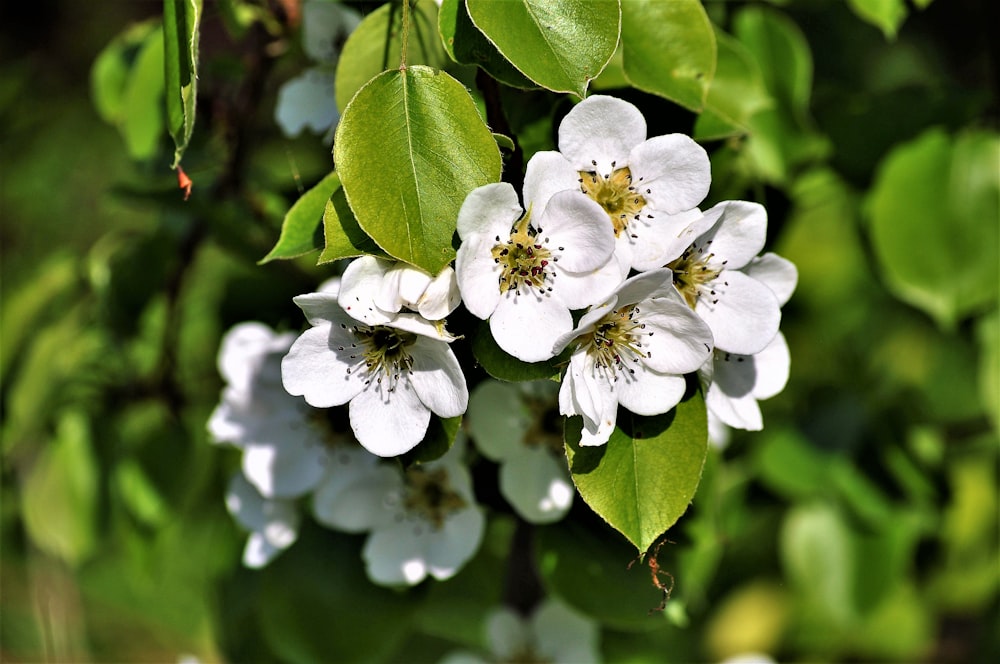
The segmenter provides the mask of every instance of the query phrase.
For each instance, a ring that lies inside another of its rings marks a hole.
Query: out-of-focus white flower
[[[259,568],[265,566],[279,553],[293,544],[297,538],[300,519],[295,503],[290,500],[264,498],[239,472],[231,478],[225,498],[228,510],[237,522],[251,533],[244,549],[243,560],[244,565],[250,568]]]
[[[575,491],[568,472],[563,449],[561,421],[558,417],[557,384],[551,381],[512,384],[487,379],[472,392],[466,422],[473,440],[484,456],[500,464],[500,491],[521,517],[532,523],[552,523],[562,518],[571,508]]]

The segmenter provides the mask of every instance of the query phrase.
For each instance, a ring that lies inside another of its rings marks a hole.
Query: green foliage
[[[322,224],[324,223],[325,211],[334,193],[342,188],[337,172],[331,172],[312,188],[303,194],[288,211],[282,223],[281,233],[277,242],[270,252],[259,262],[263,264],[276,259],[293,258],[324,247]]]
[[[454,61],[461,64],[477,65],[499,81],[510,86],[526,89],[536,87],[534,83],[527,78],[508,61],[475,25],[470,17],[464,0],[444,0],[441,5],[439,16],[439,28],[444,47]]]
[[[173,168],[177,167],[192,136],[196,111],[199,28],[202,10],[202,0],[164,0],[164,38],[165,92],[167,112],[167,126],[175,145]]]

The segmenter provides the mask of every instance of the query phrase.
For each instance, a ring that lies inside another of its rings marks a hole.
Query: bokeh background
[[[27,661],[435,661],[456,647],[483,643],[474,621],[501,599],[513,524],[494,488],[482,498],[498,510],[481,555],[454,580],[399,594],[369,585],[356,554],[360,540],[307,525],[295,547],[261,573],[240,567],[244,535],[226,512],[222,492],[239,455],[210,443],[204,426],[222,387],[214,361],[222,333],[244,319],[297,330],[302,318],[289,299],[330,275],[311,258],[255,265],[274,243],[288,207],[332,167],[322,134],[285,135],[274,119],[278,89],[310,64],[287,13],[297,2],[205,1],[198,123],[184,166],[196,184],[189,202],[179,194],[154,76],[130,78],[126,98],[108,106],[107,79],[92,73],[97,56],[115,39],[135,64],[148,27],[163,11],[154,0],[40,0],[0,6],[0,374],[3,421],[0,479],[0,660]],[[711,201],[740,197],[766,204],[770,220],[768,247],[797,263],[801,279],[782,321],[794,361],[787,390],[764,405],[765,431],[735,434],[711,452],[694,506],[670,533],[658,561],[677,583],[667,612],[648,620],[656,592],[637,598],[602,587],[593,564],[627,565],[632,555],[614,532],[576,508],[573,523],[535,534],[542,550],[578,558],[579,574],[541,575],[549,590],[587,607],[639,601],[638,617],[601,614],[603,657],[612,662],[718,661],[744,652],[762,652],[782,661],[900,661],[979,662],[1000,660],[998,521],[1000,167],[997,8],[991,0],[704,2],[710,17],[758,70],[743,83],[748,135],[705,139],[715,170]],[[510,93],[511,123],[528,149],[546,149],[566,104],[554,95]],[[694,114],[632,91],[620,91],[645,110],[655,132],[696,130]],[[552,110],[546,122],[529,121],[540,106]],[[351,3],[364,14],[379,3]]]

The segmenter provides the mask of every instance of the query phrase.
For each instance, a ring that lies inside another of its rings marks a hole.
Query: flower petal
[[[541,151],[535,153],[529,160],[525,171],[523,191],[524,204],[535,214],[541,215],[553,195],[561,191],[570,190],[580,193],[579,173],[567,159],[560,153],[556,151]]]
[[[470,434],[479,450],[492,461],[499,461],[507,458],[519,451],[523,446],[523,439],[532,423],[517,386],[488,378],[480,383],[473,391],[470,398],[468,411],[465,420]]]
[[[461,301],[461,294],[458,286],[455,272],[450,266],[446,266],[427,286],[415,302],[417,310],[421,316],[429,320],[439,320],[443,319],[455,310]]]
[[[539,655],[556,664],[595,664],[601,660],[599,645],[600,630],[596,622],[574,611],[561,602],[549,597],[541,603],[534,613],[531,620],[536,640]]]
[[[412,347],[411,354],[413,362],[409,376],[409,381],[421,402],[435,414],[441,417],[454,417],[464,414],[467,408],[469,396],[464,374],[453,352],[446,343],[418,336]]]
[[[774,293],[762,283],[740,272],[726,270],[711,283],[715,292],[714,301],[702,296],[698,300],[694,311],[711,327],[716,349],[744,355],[751,355],[763,350],[778,332],[781,316],[780,307]]]
[[[496,243],[493,236],[476,233],[467,236],[457,250],[456,263],[456,275],[461,297],[468,311],[482,320],[486,320],[492,314],[501,298],[499,284],[502,268],[492,257],[491,250]]]
[[[386,385],[370,384],[351,400],[349,408],[350,422],[358,441],[369,451],[377,456],[388,457],[400,455],[415,447],[424,437],[430,420],[430,410],[423,404],[408,380],[401,378],[392,392],[388,392]]]
[[[528,652],[532,646],[533,638],[525,621],[512,610],[502,607],[491,612],[487,620],[487,627],[486,631],[491,651],[497,661],[506,662],[514,662]]]
[[[682,134],[669,134],[652,138],[636,146],[627,159],[633,178],[633,183],[639,193],[645,197],[648,206],[671,215],[696,207],[707,195],[711,181],[711,170],[707,152],[689,137]]]
[[[752,394],[758,400],[769,399],[782,391],[787,383],[790,372],[790,353],[784,335],[779,331],[772,342],[761,352],[752,356],[757,373],[757,379],[753,387]]]
[[[263,496],[269,498],[295,498],[313,489],[325,475],[326,450],[316,437],[303,435],[299,432],[284,428],[285,437],[274,437],[272,444],[252,444],[245,447],[242,462],[243,473]]]
[[[610,260],[598,269],[588,272],[561,272],[555,282],[554,291],[569,309],[575,310],[582,309],[603,302],[623,280],[621,265],[616,260]]]
[[[775,294],[781,306],[788,302],[797,285],[798,274],[796,266],[790,261],[776,254],[769,252],[751,260],[742,270],[745,273],[768,286]]]
[[[613,228],[600,205],[577,191],[561,191],[552,196],[536,226],[542,229],[539,235],[544,245],[558,258],[560,269],[576,272],[590,271],[598,268],[608,261],[615,249],[615,238]]]
[[[320,408],[326,408],[346,403],[363,389],[366,373],[362,371],[351,371],[351,365],[359,363],[349,358],[350,350],[338,351],[339,346],[349,349],[354,339],[340,328],[327,324],[307,329],[295,342],[281,363],[282,382],[286,391],[293,396],[303,396],[310,405]]]
[[[718,384],[714,383],[709,387],[705,397],[707,408],[724,424],[734,428],[752,431],[760,431],[763,427],[762,416],[756,399],[748,393],[735,396],[725,394]]]
[[[368,465],[352,459],[346,463],[334,461],[327,479],[318,486],[312,497],[313,514],[320,523],[345,532],[358,533],[387,526],[394,522],[396,511],[385,499],[389,496],[401,494],[404,489],[402,480],[397,470],[386,464]],[[366,457],[375,458],[366,451],[359,449]]]
[[[371,581],[382,585],[416,585],[427,576],[427,565],[423,548],[423,541],[413,536],[413,524],[405,521],[385,528],[374,530],[368,537],[362,550],[362,557],[366,564],[366,571]]]
[[[399,309],[397,304],[395,309],[391,308],[394,303],[388,302],[390,306],[383,309],[377,304],[377,300],[381,295],[387,275],[393,266],[391,262],[378,259],[373,256],[363,256],[351,261],[343,273],[337,303],[353,318],[370,325],[383,324],[391,320]]]
[[[632,243],[631,266],[638,271],[652,270],[663,266],[680,256],[693,240],[693,236],[686,236],[685,240],[681,239],[684,232],[692,223],[701,217],[702,213],[697,207],[673,215],[657,211],[643,212],[652,215],[654,219],[644,219],[629,224],[628,229],[633,236]]]
[[[677,296],[656,298],[642,302],[641,320],[645,327],[644,331],[648,336],[643,339],[643,345],[648,354],[644,361],[645,366],[659,373],[683,374],[695,371],[711,357],[713,337],[709,326]]]
[[[572,316],[564,303],[549,293],[539,294],[532,290],[518,295],[511,290],[504,294],[490,320],[490,328],[496,342],[504,351],[525,362],[538,362],[554,357],[553,346],[559,336],[572,330]]]
[[[514,188],[508,183],[500,182],[478,187],[468,194],[459,212],[456,225],[459,235],[463,242],[470,236],[476,234],[484,235],[492,239],[498,233],[509,233],[510,226],[522,216],[523,211]]]
[[[526,521],[537,524],[552,523],[561,519],[570,509],[575,491],[568,477],[564,459],[561,463],[547,447],[521,445],[518,452],[507,459],[500,468],[500,490],[504,497]]]
[[[685,393],[686,383],[683,376],[672,374],[661,374],[644,370],[636,370],[635,374],[620,378],[616,385],[618,402],[627,409],[635,414],[649,416],[665,413],[677,405]]]
[[[610,96],[592,95],[575,106],[563,119],[558,130],[558,149],[577,171],[598,170],[602,173],[611,173],[613,161],[618,168],[627,165],[630,151],[646,139],[646,122],[641,112],[632,104]]]
[[[705,213],[706,217],[718,216],[713,226],[700,236],[698,242],[700,246],[711,241],[711,252],[715,254],[716,259],[713,264],[726,259],[726,269],[731,270],[739,269],[748,264],[762,249],[766,238],[767,222],[766,210],[760,204],[742,201],[726,201],[718,204]]]
[[[439,580],[445,580],[452,577],[473,556],[480,546],[485,526],[485,519],[480,507],[471,505],[446,518],[441,530],[431,533],[427,538],[425,546],[428,567],[430,574]]]
[[[340,322],[346,318],[343,310],[337,302],[338,298],[337,293],[325,291],[295,296],[292,301],[302,310],[310,325],[315,326],[321,325],[325,322],[330,322],[336,320]]]

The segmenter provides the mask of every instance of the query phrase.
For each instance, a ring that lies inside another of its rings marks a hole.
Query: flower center
[[[717,294],[711,284],[719,275],[728,261],[722,261],[716,268],[709,265],[715,254],[706,252],[712,241],[708,240],[704,245],[699,246],[696,242],[689,246],[681,256],[666,265],[673,273],[673,281],[674,285],[691,308],[695,307],[700,296],[712,297],[713,304],[719,301],[713,297]]]
[[[639,332],[647,327],[638,320],[639,308],[634,305],[627,305],[607,314],[598,322],[593,331],[584,336],[581,346],[595,361],[596,366],[607,372],[617,381],[619,370],[627,370],[630,375],[636,372],[626,362],[638,363],[640,358],[650,357],[649,351],[643,351],[641,337],[652,332],[647,333]]]
[[[520,295],[522,286],[537,288],[540,291],[551,291],[551,286],[546,286],[546,278],[555,276],[548,266],[558,260],[546,246],[548,237],[539,243],[542,228],[535,228],[530,225],[530,210],[511,228],[508,242],[501,242],[500,235],[496,236],[496,243],[491,250],[494,261],[502,267],[499,279],[499,288],[501,293],[513,290]]]
[[[602,175],[597,171],[582,171],[578,173],[582,192],[601,205],[608,215],[612,223],[616,238],[627,228],[628,223],[633,220],[637,220],[642,209],[646,204],[644,197],[640,195],[632,182],[632,176],[629,167],[614,169],[615,162],[612,162],[612,173]]]
[[[531,426],[524,435],[523,441],[526,445],[544,447],[557,454],[564,454],[562,423],[562,418],[558,410],[558,404],[546,402],[541,403],[533,399],[527,403],[532,419]]]
[[[356,325],[349,329],[359,341],[362,349],[360,354],[351,354],[350,359],[360,359],[368,376],[365,382],[366,386],[374,382],[381,386],[385,378],[388,392],[394,391],[397,383],[401,376],[411,371],[413,361],[407,349],[416,341],[416,335],[387,326]],[[348,368],[348,374],[359,367]],[[352,349],[359,348],[358,344],[351,344]],[[348,350],[342,346],[338,350]],[[343,329],[348,327],[342,324]]]
[[[410,468],[406,473],[408,488],[408,494],[405,500],[405,506],[408,511],[417,513],[433,524],[436,529],[441,530],[446,517],[466,506],[466,501],[449,485],[447,469],[428,470],[421,468]]]

